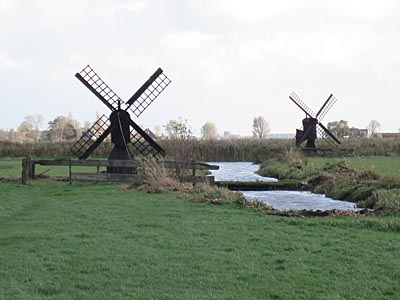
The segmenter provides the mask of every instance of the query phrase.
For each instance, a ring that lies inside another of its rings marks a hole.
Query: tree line
[[[41,130],[44,124],[44,119],[40,114],[26,116],[17,129],[4,130],[0,129],[0,140],[7,140],[15,142],[51,142],[74,141],[80,138],[92,125],[90,121],[84,121],[83,127],[71,114],[58,116],[47,123],[47,129]],[[192,128],[187,120],[180,117],[177,119],[169,120],[165,126],[157,126],[152,130],[146,130],[151,132],[155,138],[175,140],[184,140],[195,139]],[[355,138],[378,137],[381,124],[376,120],[372,120],[364,129],[360,129],[349,126],[348,121],[343,120],[328,122],[327,128],[339,138]],[[253,117],[253,121],[251,129],[253,138],[262,139],[266,138],[270,131],[269,122],[262,116]],[[225,137],[218,135],[216,124],[208,120],[200,129],[201,139],[208,140],[214,140]],[[235,136],[224,136],[227,138],[231,138]],[[98,113],[97,119],[101,118]]]
[[[7,140],[15,142],[51,142],[74,141],[80,138],[92,125],[89,121],[84,122],[83,126],[70,114],[66,116],[62,115],[56,117],[47,123],[47,129],[41,130],[44,125],[44,117],[38,114],[36,115],[30,115],[25,117],[16,130],[13,129],[7,130],[0,129],[0,140]],[[191,127],[187,119],[180,118],[168,121],[166,125],[162,126],[163,131],[160,126],[155,126],[154,132],[150,130],[154,137],[174,140],[175,139],[183,140],[195,138]],[[265,138],[270,131],[268,122],[261,116],[253,118],[252,132],[254,138]],[[202,139],[207,140],[218,139],[219,137],[215,123],[208,121],[205,122],[200,131]],[[101,116],[97,114],[97,120]]]
[[[327,128],[339,138],[368,138],[366,137],[373,138],[378,137],[381,126],[380,122],[376,120],[371,120],[365,128],[361,129],[354,127],[349,127],[348,121],[344,120],[340,120],[338,121],[334,121],[327,123]]]
[[[47,129],[41,130],[44,123],[44,117],[38,114],[39,115],[30,115],[25,117],[16,130],[13,129],[7,130],[0,129],[0,140],[7,140],[17,142],[48,142],[71,141],[75,140],[81,135],[83,131],[88,129],[88,127],[81,127],[79,122],[70,114],[66,116],[61,115],[48,122]],[[88,125],[85,121],[85,125],[88,126]]]

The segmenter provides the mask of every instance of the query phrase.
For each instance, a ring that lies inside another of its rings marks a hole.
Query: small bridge
[[[304,190],[304,184],[300,182],[296,181],[285,181],[275,182],[253,181],[249,182],[243,181],[215,181],[214,184],[220,187],[224,187],[234,191],[258,191],[281,190]]]

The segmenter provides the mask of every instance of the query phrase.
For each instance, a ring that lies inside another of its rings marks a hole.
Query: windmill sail
[[[143,130],[134,122],[131,119],[130,124],[133,129],[131,132],[131,143],[136,152],[137,152],[144,156],[153,155],[151,156],[156,157],[160,155],[164,157],[165,153],[164,149],[160,146]]]
[[[337,100],[332,93],[329,97],[318,112],[316,116],[316,117],[320,122],[324,118],[327,113],[337,101]]]
[[[72,152],[80,159],[86,159],[101,143],[110,134],[114,147],[108,159],[133,159],[128,148],[130,146],[134,148],[136,152],[146,156],[152,156],[165,155],[165,151],[143,130],[131,119],[128,109],[138,116],[148,107],[171,82],[163,73],[162,69],[158,68],[157,70],[126,103],[124,109],[121,108],[122,100],[112,89],[108,87],[92,68],[88,65],[80,72],[74,75],[93,93],[112,111],[109,117],[103,116],[86,132],[82,136],[71,148]],[[129,168],[125,169],[111,167],[106,170],[111,173],[130,173],[134,171]]]
[[[298,107],[306,113],[307,117],[309,117],[314,118],[315,114],[301,99],[296,93],[292,92],[292,93],[289,97]]]
[[[317,138],[317,134],[330,144],[334,146],[341,144],[337,137],[332,133],[320,122],[335,103],[336,103],[337,99],[331,94],[321,107],[317,114],[316,114],[293,92],[289,97],[302,111],[306,113],[306,117],[302,121],[303,126],[303,130],[296,130],[296,147],[299,148],[304,141],[307,141],[306,147],[311,149],[316,148],[315,141]]]
[[[91,148],[98,138],[106,131],[109,126],[108,118],[103,114],[86,132],[82,134],[81,138],[72,145],[71,150],[80,160],[83,156],[89,148]]]
[[[336,136],[328,130],[325,126],[320,123],[318,123],[317,129],[320,136],[330,144],[334,146],[340,145],[341,143],[336,137]]]
[[[160,67],[142,86],[131,98],[127,101],[125,110],[130,109],[132,113],[136,115],[136,117],[140,116],[143,112],[161,93],[171,82],[169,78],[164,74]]]
[[[108,86],[88,64],[80,73],[76,73],[75,77],[77,78],[108,107],[113,111],[117,109],[119,101],[122,103],[121,98],[110,88]]]

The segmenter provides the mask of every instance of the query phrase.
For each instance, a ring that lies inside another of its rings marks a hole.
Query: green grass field
[[[376,170],[380,175],[385,176],[400,174],[400,157],[390,157],[377,156],[373,157],[350,157],[346,158],[354,168],[361,171],[371,169]],[[22,158],[0,158],[0,177],[17,177],[21,176],[21,172]],[[68,176],[68,167],[62,166],[37,166],[36,174],[41,174],[43,171],[45,175],[54,176]],[[307,159],[317,167],[321,167],[330,161],[341,160],[338,158],[330,158],[312,157]],[[73,167],[74,172],[95,172],[97,168],[93,167]],[[105,168],[100,169],[105,171]]]
[[[346,158],[351,164],[353,168],[359,171],[363,171],[372,169],[376,171],[379,175],[383,176],[400,175],[400,157],[371,156],[372,157],[350,157]],[[317,167],[321,167],[330,161],[341,160],[336,158],[331,158],[313,157],[308,159],[313,165]]]
[[[214,205],[193,203],[170,194],[157,195],[124,189],[115,184],[92,184],[37,181],[25,186],[14,183],[0,183],[0,299],[400,299],[400,219],[391,217],[289,218],[275,217],[231,205]]]
[[[0,178],[19,177],[21,176],[22,166],[22,158],[0,158]],[[44,174],[50,176],[68,176],[69,170],[67,166],[44,166],[36,165],[36,175]],[[71,169],[75,172],[96,172],[96,167],[83,167],[75,166]],[[101,166],[100,171],[107,169]]]

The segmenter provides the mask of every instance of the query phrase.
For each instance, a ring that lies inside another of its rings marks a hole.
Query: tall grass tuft
[[[213,186],[206,182],[200,182],[193,184],[194,183],[183,182],[181,177],[177,175],[176,170],[167,169],[155,161],[144,161],[141,166],[143,169],[145,177],[143,184],[140,186],[132,185],[131,188],[134,188],[151,193],[159,193],[174,192],[178,195],[193,202],[209,203],[217,205],[231,203],[239,205],[243,205],[247,203],[243,195],[240,193],[233,192],[225,188]]]
[[[182,182],[177,173],[160,165],[158,162],[150,160],[141,162],[140,168],[144,171],[144,183],[138,188],[141,190],[152,193],[162,193],[170,191],[190,191],[193,186],[189,183]]]

